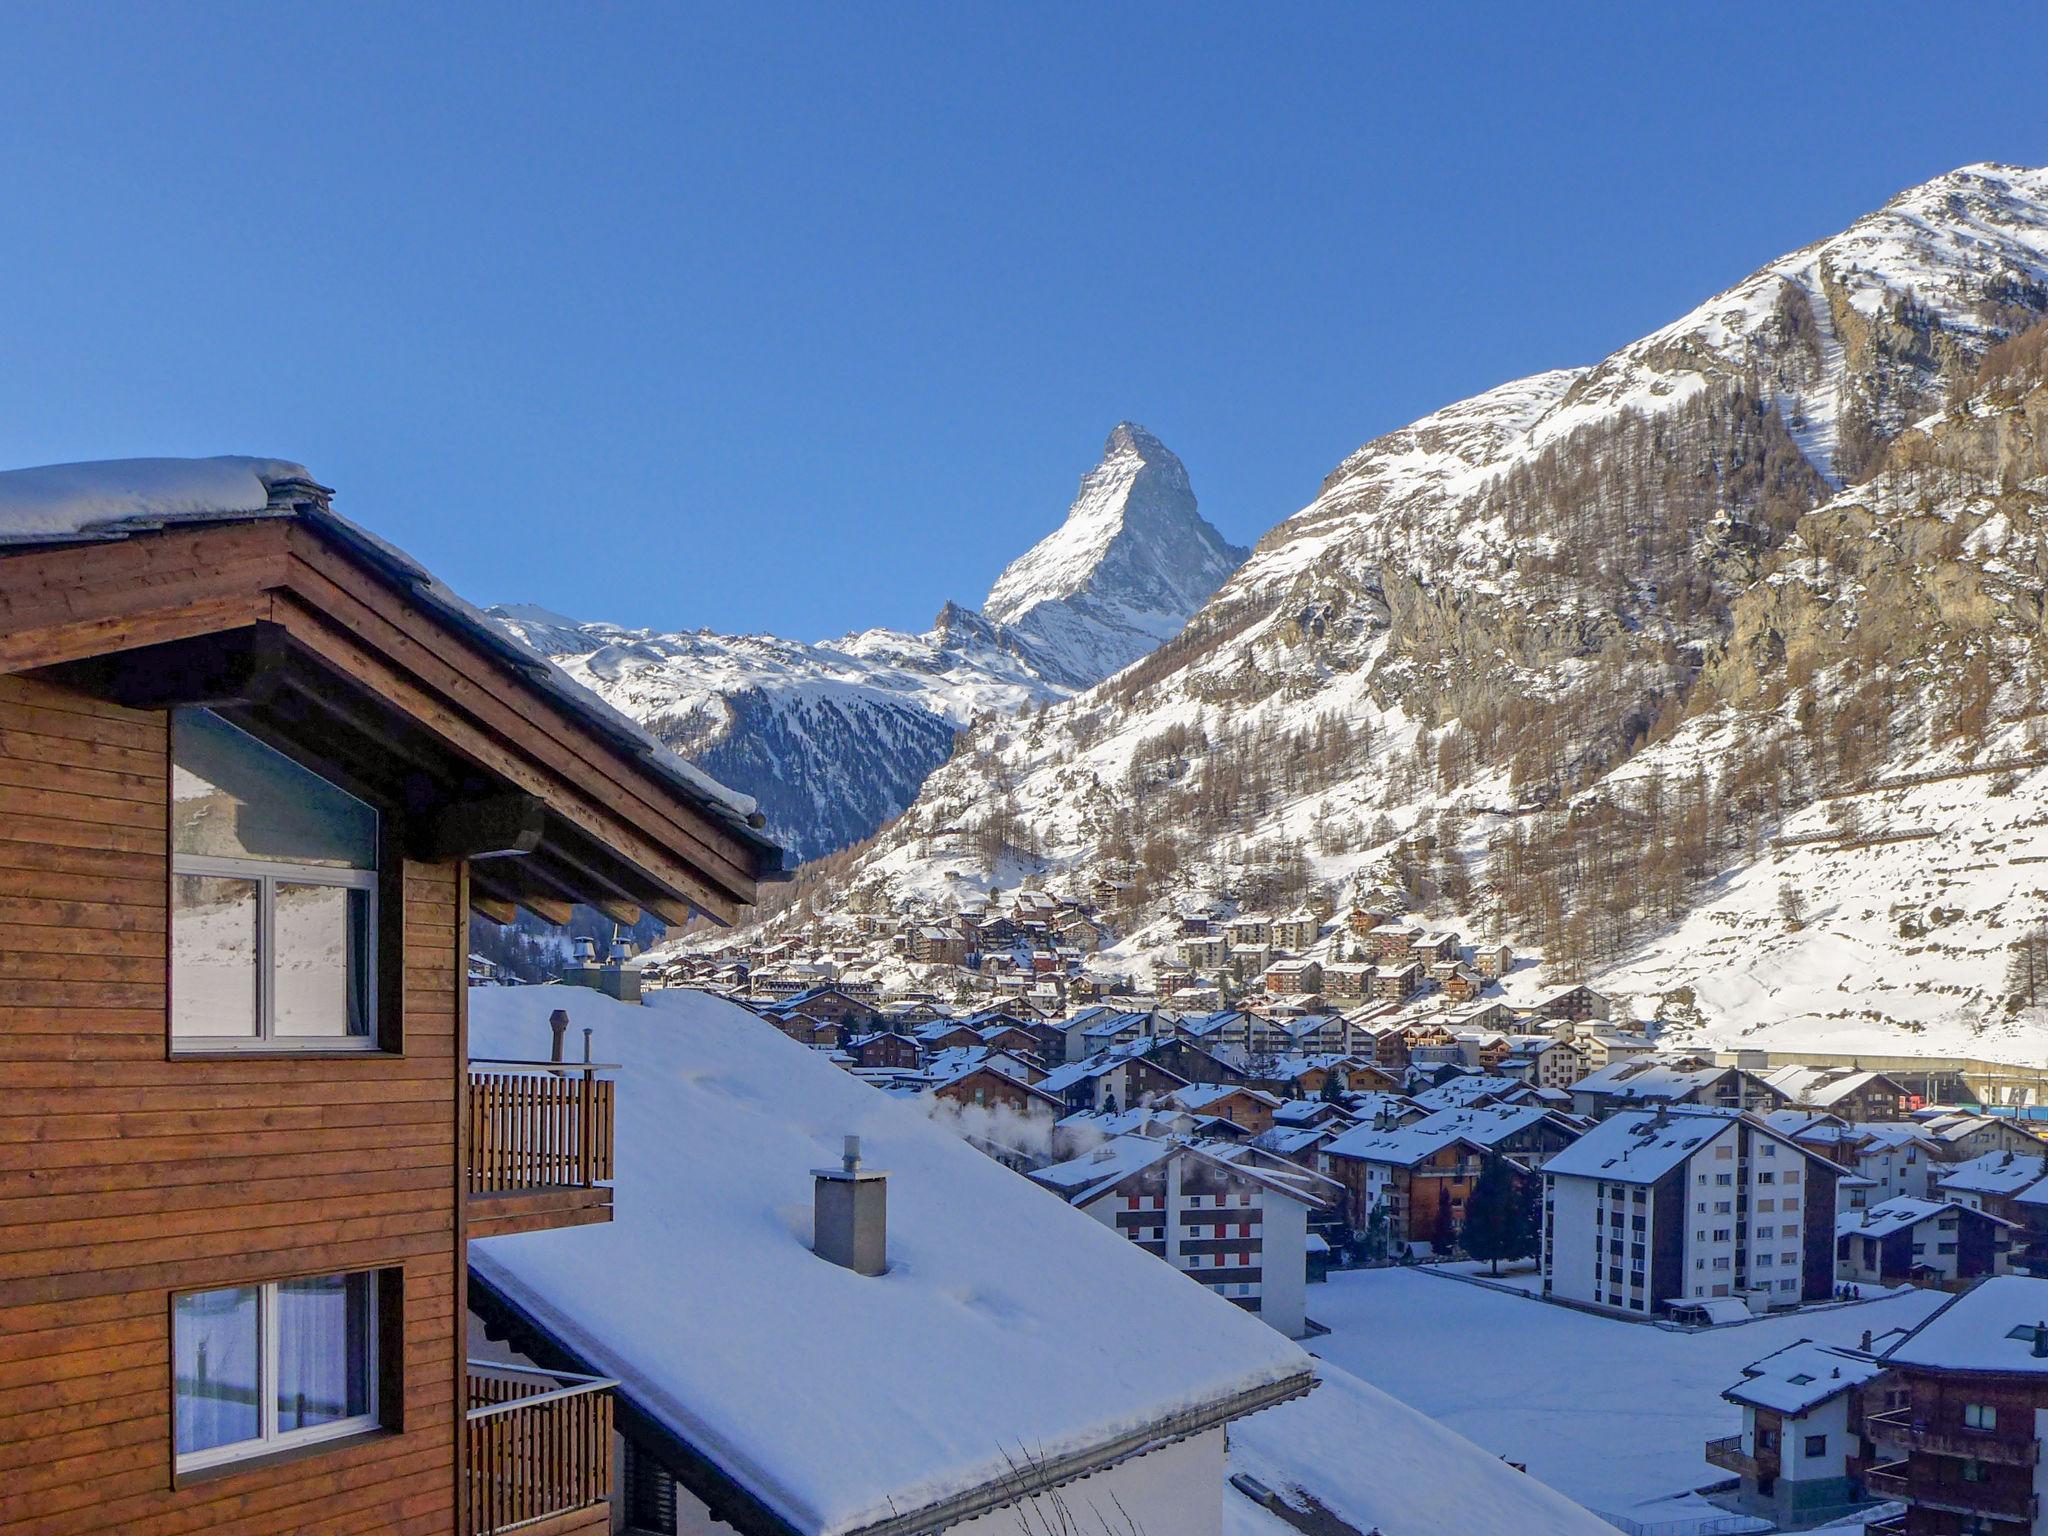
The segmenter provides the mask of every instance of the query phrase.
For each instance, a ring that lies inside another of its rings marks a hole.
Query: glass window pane
[[[372,1275],[354,1274],[284,1282],[277,1287],[278,1326],[277,1427],[280,1434],[370,1414]]]
[[[259,1419],[260,1288],[253,1285],[178,1296],[174,1304],[175,1443],[178,1454],[188,1454],[257,1438],[261,1431]]]
[[[258,965],[258,882],[251,879],[180,874],[173,877],[170,921],[172,1026],[173,1037],[250,1038],[259,1032]]]
[[[209,711],[186,709],[174,713],[172,843],[174,853],[224,857],[254,858],[362,869],[376,868],[376,813],[369,806]]]
[[[278,1037],[361,1037],[369,1034],[368,986],[370,977],[369,892],[349,888],[280,881],[274,885],[274,1035]]]

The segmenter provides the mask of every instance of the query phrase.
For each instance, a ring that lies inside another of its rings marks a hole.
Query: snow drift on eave
[[[471,994],[471,1048],[492,1055],[531,1059],[546,1045],[549,1009],[567,1004],[573,1026],[595,1025],[597,1056],[618,1063],[616,1218],[608,1224],[473,1243],[471,1263],[494,1285],[800,1530],[830,1536],[1004,1479],[1015,1462],[1088,1451],[1160,1422],[1302,1374],[1309,1358],[1274,1331],[942,1129],[912,1106],[876,1091],[731,1003],[700,993],[665,994],[645,1009],[562,989],[480,988]],[[818,1258],[809,1247],[813,1168],[837,1165],[844,1135],[859,1134],[868,1167],[889,1170],[889,1274],[868,1280]]]

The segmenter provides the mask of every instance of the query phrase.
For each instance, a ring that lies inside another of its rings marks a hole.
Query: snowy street
[[[1944,1299],[1934,1292],[1689,1334],[1615,1321],[1410,1270],[1334,1272],[1327,1285],[1310,1287],[1309,1314],[1333,1332],[1309,1343],[1311,1350],[1511,1461],[1582,1504],[1610,1514],[1720,1478],[1702,1457],[1703,1441],[1738,1430],[1741,1413],[1718,1396],[1749,1362],[1802,1338],[1854,1345],[1866,1329],[1877,1331],[1919,1323]]]

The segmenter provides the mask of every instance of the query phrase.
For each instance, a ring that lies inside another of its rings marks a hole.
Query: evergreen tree
[[[1343,1104],[1345,1085],[1341,1069],[1333,1065],[1326,1072],[1320,1091],[1320,1098],[1325,1102]]]
[[[1493,1273],[1498,1275],[1500,1260],[1524,1257],[1530,1252],[1525,1216],[1504,1158],[1488,1156],[1467,1200],[1461,1243],[1469,1257],[1490,1261]]]

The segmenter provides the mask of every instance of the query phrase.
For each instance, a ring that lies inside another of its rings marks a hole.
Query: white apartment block
[[[1614,1114],[1546,1163],[1542,1257],[1545,1295],[1585,1306],[1643,1318],[1661,1315],[1674,1304],[1737,1297],[1755,1311],[1825,1299],[1833,1294],[1837,1167],[1755,1120],[1734,1111],[1676,1107]]]

